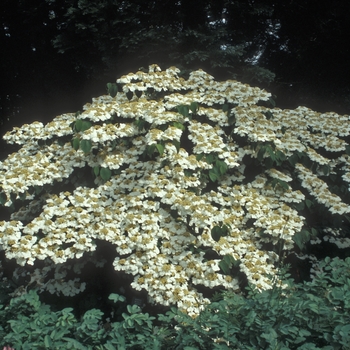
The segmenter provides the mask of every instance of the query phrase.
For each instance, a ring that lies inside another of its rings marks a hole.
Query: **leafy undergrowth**
[[[3,345],[9,345],[17,350],[24,349],[156,349],[282,349],[350,349],[350,257],[344,260],[327,258],[319,264],[319,270],[312,281],[301,284],[295,284],[289,279],[284,269],[280,269],[281,278],[288,287],[282,288],[277,284],[273,284],[273,288],[261,292],[251,285],[247,288],[247,297],[229,292],[217,294],[214,301],[205,307],[198,317],[192,318],[174,307],[164,314],[153,315],[143,312],[139,306],[127,304],[123,296],[112,294],[109,298],[114,307],[114,312],[106,317],[100,309],[91,309],[78,319],[74,316],[73,308],[67,308],[54,312],[49,306],[41,303],[36,292],[32,290],[19,297],[13,297],[7,305],[3,305],[0,311],[0,335]]]

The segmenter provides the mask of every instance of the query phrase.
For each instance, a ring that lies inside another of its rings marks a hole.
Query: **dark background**
[[[122,1],[114,0],[93,1],[89,0],[2,0],[0,7],[1,73],[0,106],[0,136],[13,127],[37,120],[45,122],[64,112],[76,112],[85,103],[106,92],[106,82],[112,82],[121,75],[156,62],[164,69],[173,64],[185,70],[201,68],[214,75],[216,79],[235,79],[266,88],[276,96],[277,107],[294,108],[302,104],[319,111],[334,111],[346,115],[350,110],[350,74],[349,67],[350,3],[346,1],[327,2],[296,0],[277,1],[261,0],[228,1],[224,0],[153,0],[149,1],[139,0]],[[1,140],[0,147],[1,157],[12,149]]]

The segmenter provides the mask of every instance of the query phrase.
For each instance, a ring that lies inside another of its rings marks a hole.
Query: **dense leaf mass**
[[[1,204],[12,209],[11,218],[0,222],[0,245],[7,258],[14,258],[19,265],[33,264],[38,260],[44,260],[49,270],[94,251],[100,240],[114,244],[117,255],[113,263],[115,270],[125,272],[133,277],[132,287],[136,290],[146,290],[150,301],[164,305],[174,305],[194,316],[210,301],[198,290],[201,286],[239,291],[241,287],[237,269],[260,290],[272,288],[269,275],[275,275],[283,252],[300,252],[307,242],[317,244],[326,240],[342,248],[348,247],[350,166],[349,161],[349,116],[341,116],[334,113],[318,113],[305,107],[289,110],[277,109],[267,91],[231,80],[219,82],[202,70],[192,71],[187,79],[182,77],[178,68],[171,67],[163,71],[156,65],[151,65],[148,72],[140,71],[123,76],[113,86],[109,83],[110,96],[100,96],[84,106],[83,112],[60,115],[47,125],[37,122],[14,129],[3,137],[7,142],[21,145],[21,149],[0,163]],[[58,275],[41,288],[70,295],[85,289],[77,280],[57,284]]]

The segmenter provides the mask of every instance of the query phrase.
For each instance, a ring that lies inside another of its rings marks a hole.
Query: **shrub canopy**
[[[339,247],[349,247],[348,228],[350,207],[349,116],[341,116],[334,113],[318,113],[305,107],[289,110],[277,109],[268,92],[236,81],[217,81],[202,70],[191,72],[186,79],[175,66],[163,71],[156,65],[151,65],[148,73],[141,71],[123,76],[114,84],[108,84],[109,95],[101,96],[84,106],[83,112],[59,115],[46,125],[37,122],[14,129],[3,137],[7,142],[22,145],[19,150],[0,163],[1,204],[12,208],[11,218],[0,222],[0,244],[8,259],[14,258],[19,265],[34,264],[36,260],[44,260],[48,266],[62,266],[68,261],[94,251],[100,240],[112,243],[116,250],[114,268],[134,276],[132,287],[137,290],[145,289],[151,301],[165,305],[175,305],[193,316],[209,301],[198,290],[198,286],[219,287],[237,291],[241,288],[236,267],[259,289],[269,289],[272,283],[267,275],[274,275],[282,252],[303,249],[306,242],[317,244],[325,240],[333,242]],[[54,288],[68,289],[73,293],[83,289],[76,280]]]

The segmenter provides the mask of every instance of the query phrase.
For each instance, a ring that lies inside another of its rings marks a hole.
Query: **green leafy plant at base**
[[[294,284],[281,268],[281,278],[284,282],[283,289],[279,283],[273,284],[273,288],[261,292],[251,285],[248,289],[247,297],[230,292],[217,295],[217,300],[206,306],[196,318],[192,318],[174,307],[168,312],[155,317],[143,312],[137,305],[127,305],[119,320],[107,320],[99,309],[88,310],[78,321],[69,307],[57,312],[52,312],[48,306],[40,303],[38,295],[33,291],[12,299],[7,306],[2,306],[0,310],[0,336],[3,344],[11,344],[16,350],[27,349],[148,349],[175,349],[179,350],[202,349],[267,349],[302,349],[345,350],[350,348],[350,257],[344,260],[327,258],[318,265],[319,272],[312,281],[301,284]],[[122,296],[114,294],[109,297],[116,305],[126,302]]]

